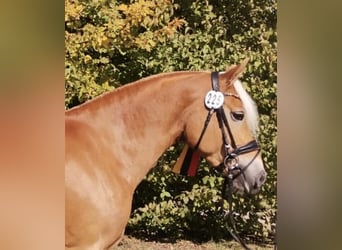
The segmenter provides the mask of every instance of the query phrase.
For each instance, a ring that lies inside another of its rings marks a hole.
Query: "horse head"
[[[185,127],[184,135],[188,144],[200,152],[201,156],[205,158],[207,162],[216,168],[222,170],[223,174],[231,179],[234,191],[255,194],[260,190],[261,185],[265,182],[266,178],[263,162],[259,153],[260,149],[256,138],[258,130],[258,111],[255,103],[245,90],[238,78],[243,71],[248,61],[244,60],[241,64],[232,66],[225,71],[211,76],[212,88],[208,90],[208,84],[199,84],[199,89],[204,100],[199,106],[198,102],[193,104],[189,107],[188,118]]]

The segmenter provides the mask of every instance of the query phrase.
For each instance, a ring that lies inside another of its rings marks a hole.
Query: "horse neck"
[[[191,84],[190,79],[194,82],[195,73],[179,73],[177,74],[172,74],[162,77],[154,77],[128,85],[104,96],[95,101],[93,105],[89,105],[89,110],[85,114],[92,114],[92,124],[96,124],[105,136],[106,145],[110,145],[113,155],[117,158],[115,162],[117,166],[113,166],[113,171],[120,171],[123,177],[135,188],[147,173],[156,163],[158,159],[167,148],[174,143],[177,138],[181,135],[184,129],[187,114],[191,105],[196,101],[202,104],[203,100],[203,94],[198,93],[199,86],[197,83]]]

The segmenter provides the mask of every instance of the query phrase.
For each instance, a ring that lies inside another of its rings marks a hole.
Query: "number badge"
[[[210,109],[217,109],[221,107],[223,105],[224,101],[224,96],[222,92],[214,91],[215,90],[211,90],[206,94],[205,101],[205,106]]]

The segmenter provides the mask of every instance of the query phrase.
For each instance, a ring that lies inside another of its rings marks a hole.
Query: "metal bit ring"
[[[224,160],[224,164],[227,169],[228,167],[228,170],[234,170],[237,166],[238,168],[239,163],[239,159],[237,155],[231,154],[227,156],[226,157]]]

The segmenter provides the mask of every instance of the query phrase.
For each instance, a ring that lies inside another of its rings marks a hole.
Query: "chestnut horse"
[[[168,147],[175,143],[176,139],[182,137],[189,146],[197,149],[201,156],[214,167],[220,166],[225,159],[227,150],[222,139],[222,127],[215,118],[208,124],[199,145],[196,145],[201,134],[209,110],[204,101],[206,94],[212,89],[210,72],[181,72],[165,73],[145,78],[112,91],[83,104],[66,111],[65,125],[66,155],[65,161],[66,205],[66,249],[109,249],[118,243],[123,236],[126,224],[129,218],[134,190]],[[223,93],[222,107],[229,123],[229,129],[234,136],[236,145],[245,145],[255,138],[258,125],[258,114],[254,102],[243,88],[238,78],[246,66],[247,60],[218,74],[220,92]],[[251,150],[239,156],[239,166],[249,166],[233,181],[235,190],[256,193],[264,182],[266,175],[261,158],[255,151]]]

